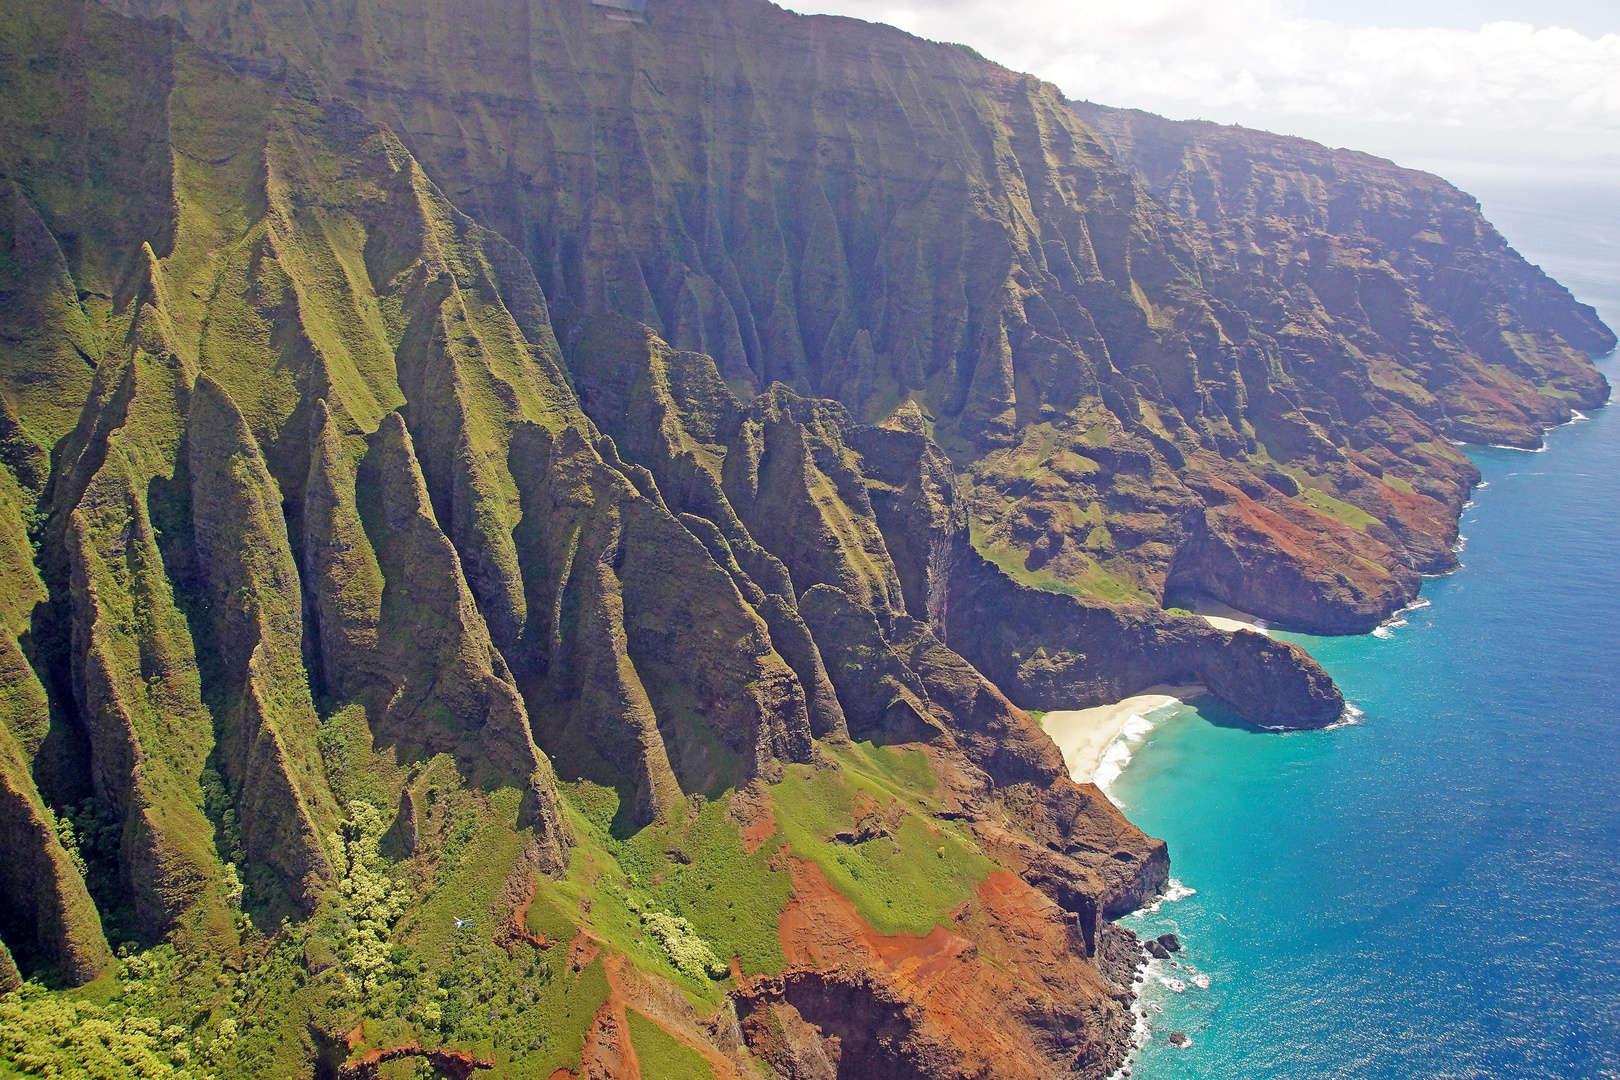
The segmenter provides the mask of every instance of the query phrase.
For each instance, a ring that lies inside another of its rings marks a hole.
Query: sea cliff
[[[1469,199],[1434,178],[1300,144],[1089,108],[972,53],[852,20],[800,17],[758,0],[623,7],[569,0],[254,2],[15,0],[0,30],[0,569],[5,586],[0,788],[0,980],[66,986],[117,978],[111,1028],[197,1075],[370,1075],[402,1058],[516,1076],[1107,1076],[1122,1058],[1133,1020],[1117,917],[1165,886],[1169,853],[1065,766],[1027,710],[1094,705],[1159,683],[1197,681],[1252,724],[1320,728],[1340,718],[1343,697],[1309,656],[1291,645],[1214,629],[1175,608],[1194,592],[1307,630],[1365,631],[1413,598],[1423,575],[1454,567],[1457,513],[1477,477],[1453,437],[1520,442],[1609,392],[1585,355],[1615,340],[1587,309],[1505,246]],[[33,988],[1,1006],[28,1054],[76,1003]]]

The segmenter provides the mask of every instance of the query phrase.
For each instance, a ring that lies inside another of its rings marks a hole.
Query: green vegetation
[[[1439,439],[1416,443],[1414,448],[1423,451],[1447,461],[1457,464],[1462,464],[1468,461],[1467,457],[1457,446],[1446,440]]]
[[[398,790],[403,781],[405,770],[394,765],[390,755],[373,753],[373,736],[367,724],[364,707],[356,704],[347,706],[323,720],[316,740],[334,797],[346,805],[356,800],[363,800],[380,807],[390,805],[398,796]]]
[[[203,1080],[210,1075],[199,1059],[210,1046],[197,1047],[188,1028],[171,1024],[127,1006],[104,1006],[84,999],[52,994],[31,983],[18,993],[0,997],[0,1075],[59,1077],[69,1080],[117,1080],[135,1076],[144,1080]],[[229,1041],[235,1034],[235,1021],[222,1021],[219,1040]]]
[[[690,922],[684,918],[660,911],[640,911],[641,923],[664,952],[672,965],[685,976],[696,979],[706,976],[712,979],[725,979],[729,974],[729,967],[718,959],[707,943],[699,936]],[[632,898],[628,903],[632,910],[637,908]]]
[[[446,754],[439,756],[426,771],[427,782],[423,787],[423,831],[434,836],[436,864],[425,894],[417,896],[411,913],[400,926],[400,936],[422,952],[429,965],[447,963],[457,938],[456,920],[473,920],[487,939],[494,932],[487,919],[531,836],[515,826],[521,797],[516,789],[503,789],[486,797],[463,786]]]
[[[1380,334],[1343,334],[1309,296],[1231,286],[1218,219],[1195,236],[1075,123],[1072,104],[1035,82],[974,76],[975,54],[893,36],[882,70],[866,68],[857,25],[835,27],[820,45],[864,107],[838,116],[845,85],[807,114],[753,64],[761,25],[800,35],[757,3],[716,31],[643,49],[633,121],[590,134],[576,120],[618,109],[620,45],[653,37],[585,38],[578,18],[484,49],[492,20],[446,24],[442,5],[355,0],[347,22],[296,0],[170,4],[178,23],[123,16],[109,0],[15,0],[0,29],[0,848],[6,939],[0,1001],[0,1075],[301,1078],[334,1073],[351,1053],[415,1043],[493,1057],[503,1078],[573,1071],[620,960],[712,1011],[742,974],[782,973],[781,917],[806,859],[881,933],[926,934],[994,870],[969,828],[935,818],[947,739],[925,749],[844,740],[877,729],[911,662],[883,635],[935,598],[934,573],[969,519],[972,544],[1018,583],[1108,601],[1153,600],[1221,483],[1278,480],[1263,435],[1303,486],[1299,504],[1359,530],[1378,519],[1338,497],[1353,446],[1395,466],[1384,492],[1461,494],[1467,459],[1422,417],[1523,441],[1523,420],[1597,385],[1555,330],[1527,334],[1510,305],[1483,312],[1488,349],[1432,305],[1405,316],[1396,253],[1363,282]],[[1014,610],[984,610],[985,669],[1061,693],[1088,643],[1025,647]],[[847,599],[865,633],[832,670],[882,690],[837,695],[828,672],[834,645],[792,608],[813,584]],[[703,1057],[648,1017],[630,1014],[631,1035],[648,1078],[710,1076]],[[716,57],[759,123],[685,130]],[[1420,371],[1371,355],[1387,318],[1401,340],[1457,331]],[[720,219],[685,204],[717,161],[747,189]],[[1370,424],[1334,388],[1370,386],[1416,407]],[[568,298],[568,363],[550,322],[546,295]],[[432,107],[396,109],[387,85],[413,86]],[[1325,521],[1295,513],[1328,546],[1345,538]],[[961,669],[919,686],[976,689]],[[395,1080],[429,1071],[403,1060],[382,1070]],[[571,968],[571,943],[603,955]],[[1370,484],[1350,496],[1382,515]]]
[[[1392,395],[1419,408],[1431,407],[1437,399],[1414,379],[1414,373],[1394,362],[1387,360],[1371,360],[1368,366],[1368,377],[1372,384]]]
[[[926,751],[918,747],[879,745],[868,740],[834,747],[831,753],[849,769],[885,783],[892,796],[904,800],[912,800],[920,796],[931,798],[937,796],[939,786]]]
[[[598,1010],[609,998],[609,986],[602,960],[594,960],[576,976],[566,967],[566,953],[538,952],[523,944],[515,947],[516,960],[489,942],[487,934],[468,926],[454,935],[449,965],[424,983],[426,1000],[415,1010],[414,1021],[429,1034],[428,1044],[442,1042],[495,1060],[505,1076],[546,1080],[557,1068],[579,1069],[586,1032]],[[392,1045],[408,1036],[411,1031],[385,1021],[377,1024],[367,1021],[367,1044]]]
[[[524,928],[551,943],[566,944],[571,941],[577,929],[577,918],[571,918],[558,906],[553,897],[538,891],[524,917]]]
[[[296,946],[291,933],[269,948],[250,975],[238,972],[199,950],[183,954],[169,943],[139,954],[124,948],[122,956],[100,979],[71,994],[49,993],[31,982],[18,993],[0,997],[0,1075],[54,1076],[106,1080],[134,1077],[185,1080],[221,1075],[292,1076],[303,1066],[296,1030],[297,1018],[308,1015],[288,992]]]
[[[906,804],[915,799],[915,789],[895,783],[895,773],[860,767],[869,752],[857,746],[839,755],[842,769],[790,766],[783,780],[771,788],[779,829],[796,856],[814,861],[836,888],[853,902],[858,913],[880,933],[926,935],[992,873],[993,865],[971,842],[943,824],[927,820]],[[839,834],[871,837],[852,844],[833,839]]]
[[[1354,506],[1337,499],[1318,488],[1303,486],[1299,499],[1313,510],[1353,528],[1364,531],[1370,525],[1377,523],[1378,519]]]
[[[1026,427],[1017,446],[992,452],[969,464],[971,483],[965,495],[971,540],[976,550],[1017,581],[1043,590],[1116,602],[1151,601],[1128,574],[1121,574],[1105,565],[1119,553],[1110,523],[1117,516],[1107,495],[1112,490],[1153,496],[1152,484],[1127,473],[1109,474],[1090,448],[1109,445],[1109,425],[1090,408],[1061,427],[1049,422]]]
[[[780,838],[769,839],[750,855],[745,851],[739,826],[729,817],[730,793],[713,802],[694,795],[670,821],[650,826],[621,841],[611,830],[619,809],[617,792],[585,781],[562,786],[566,802],[575,812],[577,843],[568,883],[543,882],[530,916],[531,925],[550,937],[560,936],[559,912],[589,910],[585,920],[597,933],[653,969],[677,977],[680,984],[703,1000],[717,1001],[706,962],[693,942],[700,942],[722,966],[734,956],[744,974],[779,974],[784,963],[775,927],[791,895],[791,877],[779,861]],[[687,961],[684,965],[672,954],[670,942]]]
[[[200,1080],[209,1076],[289,1077],[308,1074],[309,1032],[363,1032],[358,1050],[415,1040],[425,1046],[450,1045],[496,1059],[506,1076],[546,1080],[558,1068],[577,1070],[589,1022],[608,997],[606,972],[600,959],[576,974],[566,969],[566,952],[542,951],[518,941],[507,948],[494,944],[493,926],[482,916],[491,899],[467,898],[469,875],[500,868],[505,834],[501,821],[515,812],[515,799],[499,795],[483,808],[441,793],[441,806],[454,802],[471,812],[473,827],[438,884],[430,879],[425,906],[417,906],[416,919],[447,891],[474,917],[432,942],[437,958],[405,938],[396,922],[407,904],[424,905],[404,867],[378,855],[377,843],[389,823],[372,805],[355,800],[331,845],[338,856],[338,882],[314,917],[302,924],[285,923],[272,939],[246,932],[251,947],[244,957],[180,951],[168,943],[144,952],[128,950],[106,976],[77,993],[50,993],[29,983],[19,994],[0,996],[0,1073],[116,1080],[131,1077]]]
[[[1083,561],[1083,572],[1063,578],[1044,568],[1032,571],[1025,564],[1029,554],[1005,543],[984,543],[975,526],[974,547],[978,552],[1020,583],[1044,590],[1068,595],[1092,597],[1115,603],[1151,602],[1151,598],[1125,579],[1111,573],[1089,556],[1076,554],[1075,558]]]
[[[345,968],[345,988],[351,997],[368,999],[378,994],[391,964],[390,929],[403,913],[409,898],[408,892],[382,868],[377,846],[390,822],[370,803],[357,800],[349,803],[349,816],[332,840],[331,848],[340,853],[338,889],[342,919],[347,925],[338,942],[337,954]]]
[[[714,1075],[707,1061],[695,1050],[671,1036],[655,1023],[633,1010],[626,1010],[631,1039],[638,1059],[643,1080],[712,1080]]]

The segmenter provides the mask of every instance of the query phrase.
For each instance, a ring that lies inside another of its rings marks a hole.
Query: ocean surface
[[[1386,1078],[1620,1080],[1620,409],[1620,403],[1551,433],[1544,453],[1469,448],[1486,480],[1463,518],[1462,570],[1424,584],[1422,605],[1376,636],[1329,639],[1280,634],[1309,648],[1363,714],[1355,724],[1319,733],[1254,732],[1213,708],[1160,711],[1110,792],[1137,825],[1169,842],[1177,899],[1124,920],[1140,933],[1176,932],[1185,945],[1174,966],[1154,963],[1143,996],[1151,1029],[1132,1066],[1135,1080]],[[1481,201],[1511,241],[1620,327],[1620,197],[1519,192]],[[1612,383],[1620,384],[1620,361],[1599,362]],[[1191,1038],[1185,1049],[1171,1045],[1174,1031]]]

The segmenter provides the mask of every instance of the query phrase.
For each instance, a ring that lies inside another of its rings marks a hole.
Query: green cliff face
[[[1408,446],[1390,439],[1416,420],[1454,438],[1535,448],[1545,427],[1569,420],[1570,408],[1605,400],[1606,388],[1586,357],[1613,350],[1616,336],[1565,288],[1519,257],[1481,216],[1477,201],[1440,179],[1374,157],[1240,128],[1168,121],[1143,113],[1076,103],[1073,108],[1142,184],[1169,208],[1192,239],[1209,289],[1273,339],[1291,341],[1301,361],[1334,364],[1329,390],[1341,414],[1340,424],[1406,458]],[[1264,293],[1288,292],[1282,305],[1261,300]]]
[[[1025,709],[1074,708],[1190,678],[1256,724],[1318,727],[1340,717],[1339,691],[1299,649],[1163,611],[1166,600],[1196,592],[1309,629],[1366,630],[1444,568],[1473,472],[1450,438],[1524,442],[1608,390],[1583,354],[1614,344],[1596,318],[1506,248],[1467,198],[1434,179],[1299,143],[1088,108],[959,48],[744,0],[626,9],[576,0],[469,0],[452,4],[9,0],[0,33],[0,996],[0,1059],[190,1077],[465,1074],[631,1076],[700,1057],[715,1076],[824,1075],[841,1044],[855,1076],[1108,1076],[1129,1038],[1127,940],[1109,921],[1163,887],[1168,854],[1066,767]]]
[[[657,8],[640,24],[582,4],[469,2],[409,16],[378,0],[330,10],[221,11],[185,0],[142,0],[131,11],[174,15],[211,48],[302,71],[395,130],[458,206],[508,239],[535,269],[574,369],[574,340],[604,310],[644,323],[677,348],[712,355],[722,380],[744,400],[780,381],[800,394],[840,400],[858,421],[882,421],[910,402],[971,485],[973,546],[1023,583],[1113,601],[1162,602],[1200,593],[1308,630],[1364,632],[1413,597],[1423,575],[1453,567],[1454,519],[1474,473],[1448,445],[1453,436],[1534,445],[1542,428],[1607,397],[1607,386],[1583,356],[1613,342],[1596,317],[1509,249],[1468,199],[1438,180],[1302,144],[1187,128],[1065,102],[1054,89],[951,49],[850,20],[801,17],[744,0]]]

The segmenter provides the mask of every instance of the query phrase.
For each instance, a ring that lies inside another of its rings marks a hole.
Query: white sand
[[[1207,693],[1202,685],[1158,686],[1116,703],[1087,709],[1047,712],[1041,721],[1042,726],[1060,748],[1072,779],[1081,783],[1093,783],[1109,747],[1120,737],[1127,724],[1159,709]]]
[[[1215,628],[1230,631],[1246,630],[1269,636],[1267,623],[1255,616],[1215,600],[1202,597],[1195,602],[1194,612]]]

